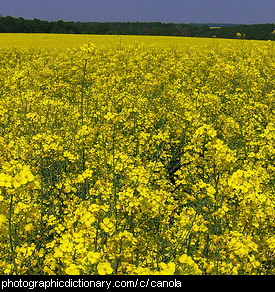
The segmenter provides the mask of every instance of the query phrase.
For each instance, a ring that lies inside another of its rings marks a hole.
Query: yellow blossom
[[[105,275],[112,274],[113,270],[110,263],[108,262],[99,262],[97,266],[97,270],[99,275]]]

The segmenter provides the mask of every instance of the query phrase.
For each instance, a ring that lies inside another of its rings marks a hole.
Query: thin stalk
[[[220,248],[218,247],[217,255],[216,270],[216,275],[220,274],[219,273],[219,262]]]
[[[96,231],[95,244],[95,252],[97,252],[98,248],[98,238],[100,226],[100,220],[98,219]]]
[[[115,230],[117,233],[117,211],[116,207],[117,199],[117,185],[115,169],[115,134],[115,128],[113,129],[112,142],[112,168],[113,186],[113,202],[112,211],[114,211],[115,219],[116,221]]]
[[[43,218],[45,213],[44,196],[45,192],[44,183],[44,165],[43,156],[41,156],[40,159],[40,177],[41,181],[40,188],[40,231],[40,235],[42,239],[44,238],[45,234],[44,224],[44,220]],[[42,148],[42,144],[41,146],[40,150]],[[44,240],[40,241],[43,242],[43,241]],[[40,247],[41,249],[41,246]]]
[[[11,194],[9,209],[8,223],[9,229],[9,238],[10,246],[12,261],[14,266],[15,274],[18,275],[18,271],[16,262],[14,249],[13,247],[12,230],[12,217],[13,199],[13,195]]]
[[[195,213],[195,214],[188,229],[186,234],[183,240],[182,239],[182,243],[181,241],[182,235],[181,237],[178,241],[178,242],[174,250],[175,252],[173,256],[175,257],[176,253],[177,255],[177,250],[180,244],[181,244],[180,248],[181,252],[187,240],[189,235],[190,235],[192,229],[196,218],[197,217],[197,213]]]
[[[81,102],[80,106],[81,120],[81,127],[83,127],[84,121],[84,88],[86,73],[87,63],[87,59],[85,59],[85,63],[84,64],[82,80],[81,85]],[[86,168],[85,165],[85,154],[84,137],[82,137],[82,171],[84,172]],[[82,198],[85,198],[87,193],[87,180],[86,178],[84,184],[82,187]]]
[[[160,229],[159,231],[160,227],[160,221],[161,217],[160,212],[160,207],[159,209],[159,213],[157,225],[156,228],[157,226],[157,253],[156,258],[157,270],[159,270],[160,253]]]
[[[86,58],[84,65],[82,80],[81,85],[81,102],[80,106],[81,118],[81,124],[83,127],[84,114],[83,110],[84,100],[84,87],[86,74],[87,60]]]

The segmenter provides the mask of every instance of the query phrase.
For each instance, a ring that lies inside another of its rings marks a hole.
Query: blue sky
[[[201,22],[206,23],[245,23],[249,24],[256,23],[275,23],[275,0],[0,0],[0,15],[5,16],[10,15],[14,17],[22,17],[28,19],[38,18],[51,21],[61,19],[65,21],[95,21],[99,22],[118,21],[153,21],[183,23]]]

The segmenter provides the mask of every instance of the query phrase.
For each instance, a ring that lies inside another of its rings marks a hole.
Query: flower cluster
[[[239,40],[237,48],[228,46],[177,48],[138,45],[111,47],[96,46],[90,43],[78,49],[47,50],[43,49],[6,48],[0,51],[0,232],[0,274],[101,274],[275,274],[275,211],[274,207],[275,191],[275,123],[274,116],[275,96],[274,61],[269,46],[260,46]]]

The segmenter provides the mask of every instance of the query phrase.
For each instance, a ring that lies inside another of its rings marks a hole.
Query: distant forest
[[[147,35],[170,36],[206,37],[229,38],[236,38],[236,34],[241,33],[243,38],[247,39],[264,40],[274,39],[275,24],[259,24],[247,25],[225,24],[195,24],[173,23],[149,22],[74,22],[72,21],[66,22],[62,20],[54,21],[48,21],[36,19],[31,20],[22,18],[23,17],[16,18],[9,16],[4,17],[0,16],[0,33],[43,33],[76,34],[103,34],[126,35]]]

